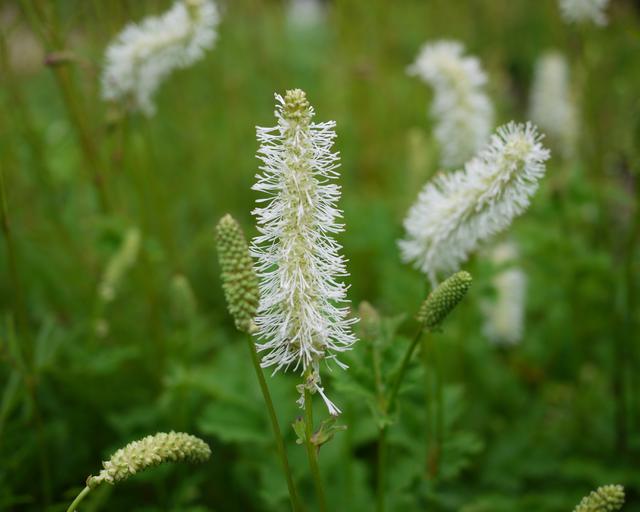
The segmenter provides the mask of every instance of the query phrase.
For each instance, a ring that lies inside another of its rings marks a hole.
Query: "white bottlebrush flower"
[[[355,320],[348,317],[349,308],[345,306],[347,286],[338,279],[347,275],[344,256],[340,255],[341,246],[332,236],[344,229],[339,220],[342,214],[336,205],[340,195],[340,187],[332,181],[338,177],[339,155],[331,151],[335,133],[335,122],[313,123],[314,112],[302,90],[289,90],[283,98],[277,94],[276,127],[257,127],[257,138],[261,145],[256,155],[262,162],[254,189],[266,195],[257,201],[265,205],[254,210],[259,234],[252,242],[252,255],[257,257],[256,269],[260,280],[260,303],[255,321],[260,342],[257,349],[266,352],[262,360],[262,367],[275,367],[275,371],[291,367],[304,370],[307,389],[320,392],[332,415],[341,412],[326,397],[320,384],[319,361],[331,358],[342,367],[335,354],[349,349],[356,340],[351,328]]]
[[[218,10],[212,0],[179,0],[164,15],[148,17],[139,24],[130,24],[125,27],[108,47],[105,54],[105,64],[102,77],[102,95],[105,100],[130,101],[133,109],[142,111],[145,115],[153,115],[155,111],[153,97],[161,82],[175,69],[187,67],[202,58],[205,51],[213,46],[217,37],[216,28],[219,22]]]
[[[562,54],[555,52],[549,52],[540,57],[536,64],[533,84],[530,97],[530,118],[554,141],[562,148],[565,155],[570,155],[574,149],[577,133],[577,110],[571,90],[569,66],[566,59]]]
[[[605,11],[610,0],[559,0],[560,9],[563,17],[568,23],[578,23],[591,22],[597,25],[603,26],[607,24],[607,20]]]
[[[418,76],[434,89],[434,97],[431,112],[436,122],[435,135],[441,147],[441,164],[446,167],[455,167],[463,164],[475,155],[488,141],[493,127],[493,107],[484,89],[487,82],[487,77],[476,57],[464,56],[464,46],[459,42],[446,40],[425,44],[422,48],[415,62],[408,69],[409,74]]]
[[[406,238],[399,243],[404,261],[412,262],[436,283],[438,273],[456,271],[469,254],[484,240],[508,227],[514,218],[525,210],[545,171],[544,163],[551,154],[541,145],[541,136],[532,124],[516,124],[512,122],[497,130],[487,147],[465,165],[464,169],[449,173],[441,173],[432,181],[426,184],[405,220]]]
[[[482,309],[485,317],[484,332],[495,344],[516,344],[522,339],[524,323],[527,282],[526,274],[519,268],[513,265],[518,253],[514,245],[504,242],[493,249],[491,257],[496,265],[510,265],[495,276],[492,282],[495,292],[495,299],[482,304]]]

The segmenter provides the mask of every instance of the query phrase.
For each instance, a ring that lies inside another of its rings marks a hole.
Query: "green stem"
[[[285,448],[281,431],[271,396],[259,360],[255,345],[250,334],[247,338],[248,345],[256,375],[258,380],[269,415],[276,444],[277,451],[281,461],[287,482],[290,500],[294,512],[300,510],[296,491]]]
[[[442,377],[441,364],[440,357],[437,348],[437,344],[434,343],[435,381],[436,421],[436,449],[434,463],[434,474],[437,478],[442,461],[443,455],[444,423],[444,401]]]
[[[385,492],[387,456],[387,438],[386,433],[387,427],[386,425],[379,428],[378,445],[377,476],[377,504],[376,508],[377,512],[384,512],[385,508]],[[424,330],[422,325],[405,353],[399,370],[393,385],[391,393],[385,407],[387,414],[392,411],[411,359],[416,348],[423,336]]]
[[[313,432],[313,423],[312,396],[305,384],[304,395],[305,427],[305,444],[308,456],[311,471],[319,504],[319,508],[321,512],[328,512],[318,461],[318,451],[312,440]]]
[[[87,485],[78,495],[67,509],[67,512],[75,512],[77,506],[87,495],[90,491],[91,490]]]
[[[416,334],[411,344],[408,348],[405,354],[400,368],[393,386],[392,391],[387,404],[387,411],[391,413],[401,385],[413,354],[423,335],[424,329],[421,324],[419,331]]]

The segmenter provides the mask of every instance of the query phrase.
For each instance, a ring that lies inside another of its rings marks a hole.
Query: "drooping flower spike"
[[[444,40],[426,44],[422,48],[415,62],[408,69],[408,73],[419,77],[434,89],[434,98],[431,111],[436,123],[435,134],[441,148],[441,164],[446,167],[456,167],[462,165],[476,154],[488,142],[493,126],[493,108],[491,102],[484,89],[487,82],[487,77],[478,59],[472,56],[464,56],[464,46],[456,41]]]
[[[624,504],[625,498],[624,488],[620,485],[606,485],[600,487],[581,500],[573,512],[615,512],[621,509]]]
[[[406,262],[412,262],[436,284],[438,273],[456,271],[481,242],[507,228],[515,217],[523,212],[529,205],[530,198],[537,189],[539,180],[545,173],[545,162],[551,155],[541,144],[541,136],[533,125],[511,123],[498,129],[488,145],[478,156],[467,163],[463,169],[452,173],[442,173],[425,185],[416,202],[410,209],[405,221],[406,237],[399,243],[403,258]]]
[[[219,13],[213,0],[178,0],[169,11],[160,16],[148,17],[139,24],[129,24],[116,37],[106,50],[104,70],[102,76],[102,96],[107,101],[128,101],[132,110],[139,110],[147,116],[155,114],[154,95],[163,80],[175,69],[188,67],[202,58],[206,50],[212,48],[217,37],[216,28],[219,22]]]
[[[607,24],[607,18],[605,12],[610,0],[559,0],[560,10],[563,18],[569,23],[583,23],[588,22],[603,26]]]
[[[284,98],[276,94],[277,105],[275,113],[277,124],[272,127],[257,127],[257,136],[260,146],[256,155],[262,164],[253,189],[264,194],[258,201],[259,207],[254,210],[259,234],[252,242],[252,255],[257,258],[257,273],[260,280],[260,304],[255,322],[259,339],[258,350],[264,352],[262,367],[275,367],[274,371],[291,368],[304,372],[306,389],[321,394],[331,414],[336,415],[341,411],[325,396],[320,382],[319,363],[323,360],[334,360],[339,367],[346,368],[336,357],[340,352],[350,349],[356,340],[351,327],[355,320],[349,317],[346,295],[347,286],[340,279],[348,275],[340,244],[333,237],[344,229],[337,204],[341,188],[333,182],[338,177],[339,155],[332,150],[335,122],[314,123],[314,112],[303,91],[296,89],[287,92]]]

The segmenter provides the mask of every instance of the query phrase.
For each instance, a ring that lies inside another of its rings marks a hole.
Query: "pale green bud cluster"
[[[283,113],[283,117],[287,120],[299,123],[308,123],[312,116],[309,101],[307,100],[306,93],[300,89],[286,90],[284,100]]]
[[[105,302],[109,302],[113,300],[120,285],[126,273],[135,263],[138,257],[141,243],[141,232],[136,228],[130,228],[126,232],[122,243],[118,250],[109,261],[101,280],[99,287],[99,292],[101,299]]]
[[[128,444],[114,453],[108,461],[103,462],[104,469],[96,476],[90,476],[87,480],[88,488],[94,488],[104,482],[114,484],[128,478],[145,469],[167,462],[204,462],[210,457],[211,451],[208,445],[200,439],[190,434],[173,432],[159,433]]]
[[[574,510],[574,512],[612,512],[620,510],[624,504],[625,497],[624,488],[620,485],[605,485],[592,492],[582,500]]]
[[[358,316],[360,319],[360,333],[363,338],[372,341],[376,340],[379,337],[381,329],[381,319],[377,310],[367,301],[360,302],[358,309]]]
[[[259,302],[259,292],[257,278],[253,268],[253,262],[249,252],[248,246],[239,223],[228,213],[219,222],[216,228],[216,235],[219,261],[222,269],[221,277],[223,289],[227,303],[229,312],[234,319],[236,327],[242,332],[251,333],[254,329],[253,321]]]
[[[441,283],[436,289],[432,291],[422,305],[418,313],[417,318],[419,322],[423,323],[425,329],[432,330],[438,327],[463,298],[471,286],[472,278],[468,272],[461,271],[454,274]]]

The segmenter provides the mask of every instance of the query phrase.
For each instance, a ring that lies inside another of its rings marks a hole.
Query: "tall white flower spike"
[[[304,372],[306,389],[321,394],[332,416],[341,412],[325,395],[320,381],[319,364],[323,359],[333,359],[341,368],[347,368],[335,358],[337,354],[351,348],[356,339],[350,326],[357,320],[348,317],[346,294],[347,286],[339,279],[348,275],[340,244],[332,237],[345,228],[339,221],[342,214],[336,205],[340,195],[340,187],[331,181],[338,178],[339,156],[331,151],[335,135],[335,122],[313,123],[314,112],[302,90],[288,90],[284,98],[276,94],[276,127],[257,127],[257,137],[260,144],[256,157],[263,162],[254,189],[266,195],[257,202],[265,205],[254,210],[259,234],[252,242],[252,255],[257,258],[256,268],[260,283],[260,303],[255,321],[259,339],[258,350],[264,352],[262,367],[275,367],[274,372],[291,367]]]
[[[526,301],[527,279],[526,275],[521,268],[514,265],[518,255],[517,247],[510,243],[502,243],[493,249],[491,258],[496,265],[510,265],[495,276],[492,282],[495,292],[495,299],[482,304],[482,309],[485,318],[484,331],[492,342],[499,345],[514,345],[521,341],[524,330],[525,305]]]
[[[426,184],[405,220],[406,238],[399,243],[403,259],[414,264],[429,276],[433,283],[437,283],[437,275],[442,272],[455,272],[482,241],[507,228],[515,217],[520,214],[528,207],[530,198],[537,189],[539,180],[545,173],[545,162],[550,156],[550,152],[541,145],[541,136],[532,124],[516,124],[512,122],[497,130],[487,147],[465,165],[464,169],[451,173],[441,173],[432,181]]]
[[[153,97],[161,82],[175,69],[188,67],[202,58],[206,50],[212,48],[217,37],[216,28],[219,22],[218,10],[212,0],[178,0],[169,11],[160,16],[147,17],[140,24],[130,23],[116,37],[108,47],[105,54],[105,63],[102,76],[102,98],[109,101],[129,101],[133,110],[139,110],[147,116],[152,116],[155,112]]]
[[[564,156],[570,156],[575,146],[578,128],[577,117],[577,110],[571,90],[569,66],[566,59],[562,54],[555,52],[550,52],[541,56],[536,64],[533,84],[530,97],[530,118],[554,141],[561,147]]]
[[[476,154],[488,142],[493,126],[493,107],[484,89],[487,82],[487,77],[476,57],[464,56],[464,46],[456,41],[444,40],[426,44],[422,48],[415,62],[408,69],[408,73],[419,77],[434,89],[434,97],[431,112],[436,121],[435,135],[441,147],[441,164],[446,167],[454,167],[462,165]]]
[[[559,0],[560,10],[562,15],[566,22],[571,23],[578,23],[591,22],[602,27],[607,24],[607,19],[605,11],[610,0]]]

